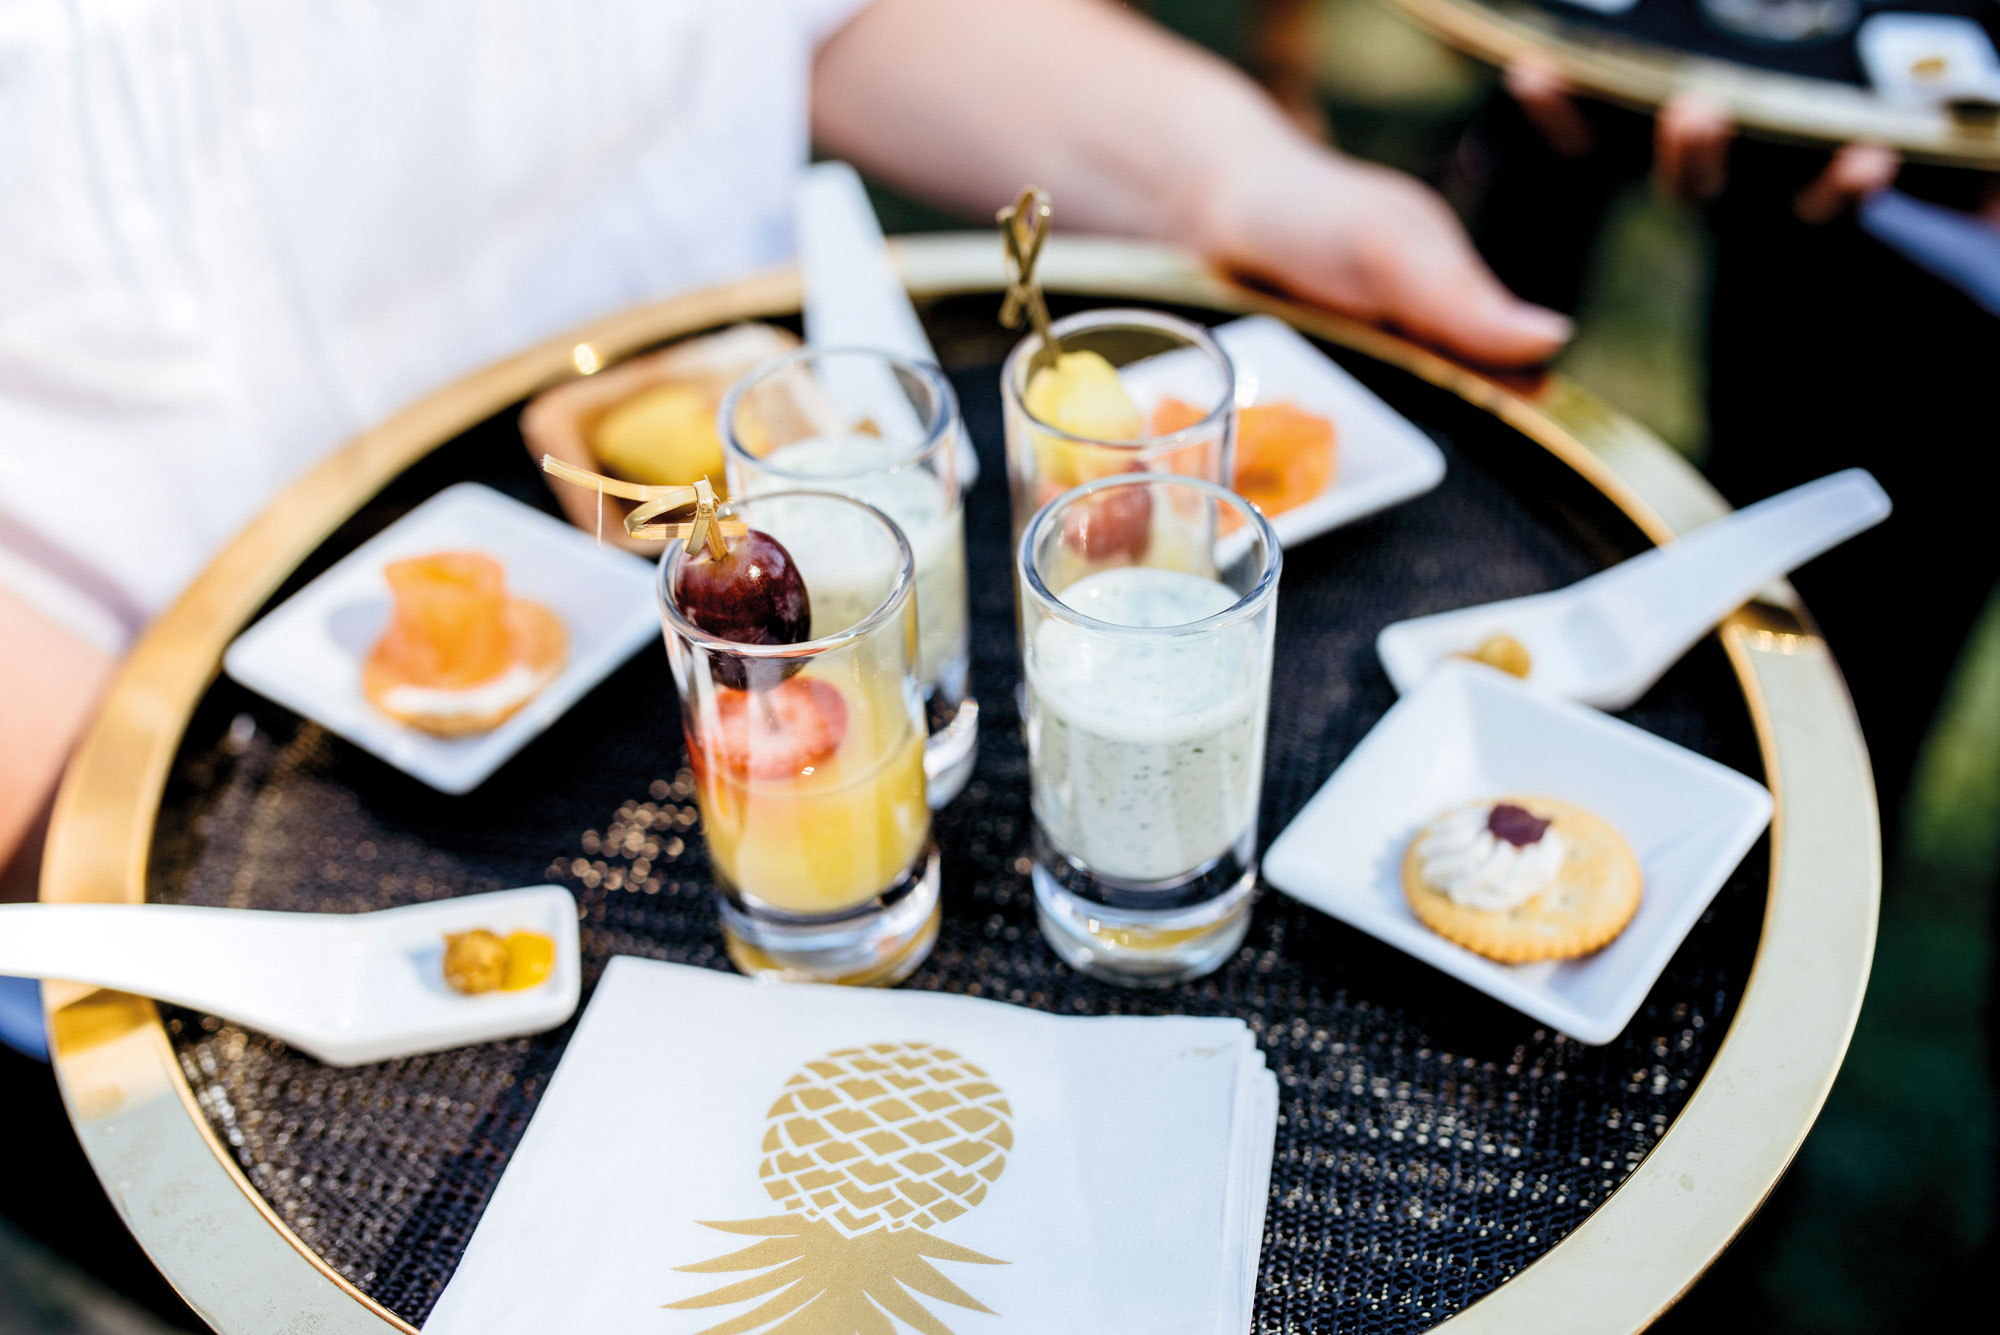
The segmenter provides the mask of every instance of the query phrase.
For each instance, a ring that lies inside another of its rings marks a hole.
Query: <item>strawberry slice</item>
[[[1090,561],[1106,561],[1119,556],[1135,561],[1143,558],[1151,542],[1152,498],[1144,485],[1120,487],[1080,499],[1063,513],[1062,531],[1064,543]]]
[[[830,683],[815,678],[795,677],[767,690],[753,692],[723,687],[716,689],[716,729],[708,747],[713,758],[731,773],[759,780],[778,780],[797,777],[833,754],[848,729],[848,710],[841,692]]]

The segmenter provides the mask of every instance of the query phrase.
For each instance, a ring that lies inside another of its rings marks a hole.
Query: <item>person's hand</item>
[[[1863,199],[1893,185],[1901,166],[1900,156],[1886,147],[1872,144],[1850,143],[1838,148],[1821,174],[1794,198],[1793,211],[1804,222],[1817,225],[1832,221],[1848,212]]]
[[[1568,341],[1573,325],[1564,315],[1517,299],[1500,283],[1476,253],[1460,221],[1441,197],[1412,177],[1351,159],[1303,140],[1285,150],[1245,156],[1210,195],[1197,241],[1217,261],[1362,320],[1386,323],[1471,361],[1495,367],[1518,367],[1544,363]]]
[[[1724,108],[1698,93],[1682,93],[1663,104],[1654,122],[1654,177],[1664,192],[1689,203],[1703,203],[1719,197],[1727,189],[1729,149],[1736,132]],[[1898,154],[1880,145],[1853,143],[1837,148],[1820,174],[1793,198],[1793,213],[1804,223],[1821,226],[1842,216],[1864,197],[1893,184],[1901,164]],[[1535,61],[1520,61],[1506,69],[1505,86],[1554,151],[1569,157],[1585,157],[1593,145],[1588,121],[1577,104],[1575,94],[1553,70]]]

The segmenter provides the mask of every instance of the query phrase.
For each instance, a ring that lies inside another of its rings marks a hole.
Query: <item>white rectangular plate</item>
[[[1270,884],[1589,1044],[1608,1043],[1623,1030],[1683,939],[1768,823],[1773,805],[1766,789],[1734,770],[1586,707],[1537,695],[1509,677],[1482,666],[1453,664],[1440,669],[1387,713],[1278,839],[1263,863]],[[1400,868],[1409,840],[1441,811],[1463,802],[1511,796],[1549,796],[1582,806],[1611,823],[1629,843],[1643,868],[1644,888],[1639,911],[1624,932],[1603,950],[1578,960],[1528,965],[1498,964],[1440,937],[1415,919],[1402,890]]]
[[[1332,421],[1336,432],[1336,468],[1331,484],[1315,498],[1270,519],[1282,547],[1290,547],[1355,520],[1416,497],[1435,487],[1445,475],[1444,457],[1431,440],[1291,327],[1270,316],[1251,316],[1210,331],[1234,365],[1238,408],[1287,401]],[[1137,404],[1149,418],[1157,403],[1173,391],[1181,350],[1124,367],[1120,375]]]
[[[599,547],[591,536],[485,486],[463,482],[438,493],[343,559],[240,636],[226,652],[223,668],[237,682],[307,717],[440,791],[459,795],[471,791],[653,636],[661,634],[649,561],[611,546]],[[449,550],[478,550],[495,556],[505,566],[508,593],[543,603],[559,614],[569,634],[569,657],[563,672],[510,718],[486,734],[442,739],[405,726],[374,710],[361,693],[360,664],[388,624],[392,604],[383,568],[394,560]]]
[[[1886,99],[1900,103],[1927,104],[1962,99],[2000,102],[2000,55],[1982,25],[1968,17],[1938,14],[1880,13],[1868,17],[1860,26],[1855,39],[1857,52],[1874,88]]]

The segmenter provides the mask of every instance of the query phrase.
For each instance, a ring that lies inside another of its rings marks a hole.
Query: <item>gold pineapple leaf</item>
[[[701,1331],[699,1335],[894,1335],[894,1316],[925,1335],[954,1334],[912,1294],[990,1315],[991,1311],[929,1264],[930,1259],[989,1265],[1006,1263],[913,1229],[879,1229],[851,1238],[825,1220],[783,1215],[742,1221],[703,1221],[708,1228],[766,1239],[738,1252],[676,1269],[694,1273],[765,1272],[698,1296],[665,1305],[674,1311],[710,1308],[765,1298],[755,1309]]]

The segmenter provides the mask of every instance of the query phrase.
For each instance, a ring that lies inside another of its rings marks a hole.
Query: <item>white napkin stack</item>
[[[426,1331],[428,1335],[543,1335],[552,1330],[683,1335],[1119,1332],[1208,1334],[1249,1328],[1275,1136],[1276,1082],[1240,1020],[1178,1017],[1064,1018],[958,995],[754,983],[714,972],[622,957],[611,964]]]

